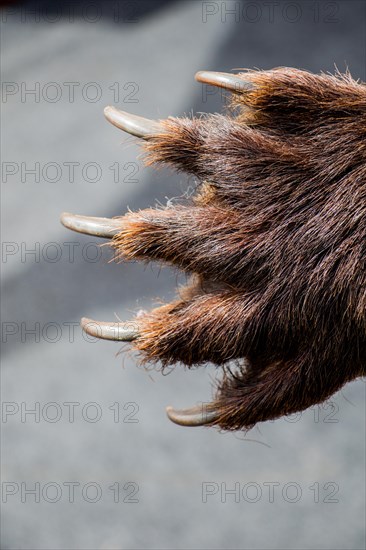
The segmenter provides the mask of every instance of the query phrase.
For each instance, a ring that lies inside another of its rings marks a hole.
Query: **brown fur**
[[[193,275],[192,282],[175,302],[160,307],[137,319],[142,335],[133,343],[144,361],[160,361],[165,366],[179,361],[188,366],[211,362],[221,366],[234,359],[240,361],[240,368],[233,374],[226,367],[214,403],[220,410],[219,426],[226,430],[246,429],[259,422],[303,410],[328,398],[347,382],[366,374],[366,86],[354,81],[350,75],[315,75],[295,69],[281,68],[270,71],[242,73],[243,79],[255,83],[255,90],[234,96],[232,110],[225,115],[210,115],[200,118],[167,119],[164,123],[164,132],[145,144],[148,163],[164,163],[194,174],[201,181],[191,205],[178,205],[129,213],[121,219],[121,230],[112,243],[124,259],[156,260],[169,263]]]

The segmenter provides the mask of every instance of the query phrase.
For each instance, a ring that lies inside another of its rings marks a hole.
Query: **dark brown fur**
[[[270,71],[242,73],[242,78],[257,85],[254,90],[234,97],[233,109],[225,115],[209,115],[202,118],[169,119],[163,123],[165,131],[146,143],[147,163],[164,163],[194,174],[201,182],[190,206],[180,205],[129,213],[121,219],[121,230],[112,243],[123,258],[168,262],[193,275],[192,282],[175,302],[160,307],[138,318],[141,335],[134,343],[143,361],[160,361],[165,366],[179,361],[189,366],[210,362],[221,366],[233,359],[241,360],[241,368],[232,375],[226,368],[213,403],[220,408],[219,426],[226,430],[246,429],[259,422],[303,410],[328,398],[347,382],[366,374],[366,87],[354,81],[350,75],[315,75],[295,69],[282,68]]]

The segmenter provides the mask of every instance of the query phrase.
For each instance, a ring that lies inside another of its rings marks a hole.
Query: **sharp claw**
[[[162,132],[162,125],[157,121],[151,120],[119,110],[111,106],[107,106],[104,110],[104,114],[107,120],[120,129],[139,138],[148,139],[153,136]]]
[[[138,324],[131,322],[102,322],[93,320],[86,318],[81,318],[81,326],[84,331],[91,336],[101,339],[117,341],[134,341],[139,335]]]
[[[81,233],[110,239],[121,230],[121,222],[117,219],[113,219],[93,217],[83,216],[64,212],[61,215],[60,222],[66,227],[74,231]]]
[[[237,75],[232,74],[228,73],[205,71],[200,71],[196,73],[195,78],[198,82],[204,83],[226,89],[231,91],[235,93],[240,93],[251,90],[255,87],[251,82],[243,80],[242,78]]]
[[[173,422],[182,426],[186,426],[190,427],[207,425],[216,423],[219,417],[219,411],[215,408],[210,408],[210,404],[203,404],[200,406],[196,406],[189,409],[177,410],[170,406],[166,408],[167,415],[169,419]]]

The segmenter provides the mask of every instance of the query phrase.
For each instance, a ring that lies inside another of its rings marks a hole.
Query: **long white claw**
[[[131,322],[102,322],[86,318],[81,318],[81,328],[89,335],[101,339],[116,341],[132,341],[139,337],[139,333],[138,324]]]
[[[200,71],[195,74],[195,79],[199,82],[215,86],[226,89],[235,93],[241,93],[252,90],[254,86],[251,82],[243,80],[242,78],[237,75],[228,73],[207,71]]]
[[[65,212],[61,214],[60,222],[66,227],[74,231],[81,233],[110,239],[121,230],[121,223],[118,219],[114,219],[83,216]]]
[[[157,121],[151,120],[119,110],[111,106],[107,106],[104,110],[104,115],[108,121],[118,128],[134,136],[145,139],[148,139],[162,132],[162,125]]]
[[[202,404],[201,406],[197,406],[187,409],[180,410],[176,410],[170,406],[166,408],[167,415],[169,419],[173,422],[182,426],[194,427],[195,426],[204,426],[204,425],[216,423],[219,417],[219,412],[215,409],[209,407],[210,404]]]

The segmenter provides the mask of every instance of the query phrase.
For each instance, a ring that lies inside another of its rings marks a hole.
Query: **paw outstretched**
[[[295,69],[282,68],[269,71],[232,74],[197,72],[197,81],[226,88],[232,95],[231,109],[223,115],[215,114],[197,118],[170,118],[160,121],[152,121],[107,107],[104,114],[113,125],[143,140],[147,164],[165,163],[196,176],[199,183],[190,204],[145,209],[112,219],[94,218],[63,214],[62,223],[73,230],[109,239],[121,259],[166,262],[192,275],[190,284],[182,290],[176,300],[137,317],[131,324],[105,323],[83,320],[84,329],[103,338],[128,341],[140,354],[142,362],[161,362],[164,367],[179,361],[188,366],[212,362],[223,367],[223,376],[212,403],[182,411],[167,409],[170,419],[184,425],[217,425],[226,430],[247,429],[259,422],[300,411],[325,400],[349,381],[366,374],[366,87],[346,75],[316,75]],[[227,366],[232,359],[238,363],[234,374]]]

